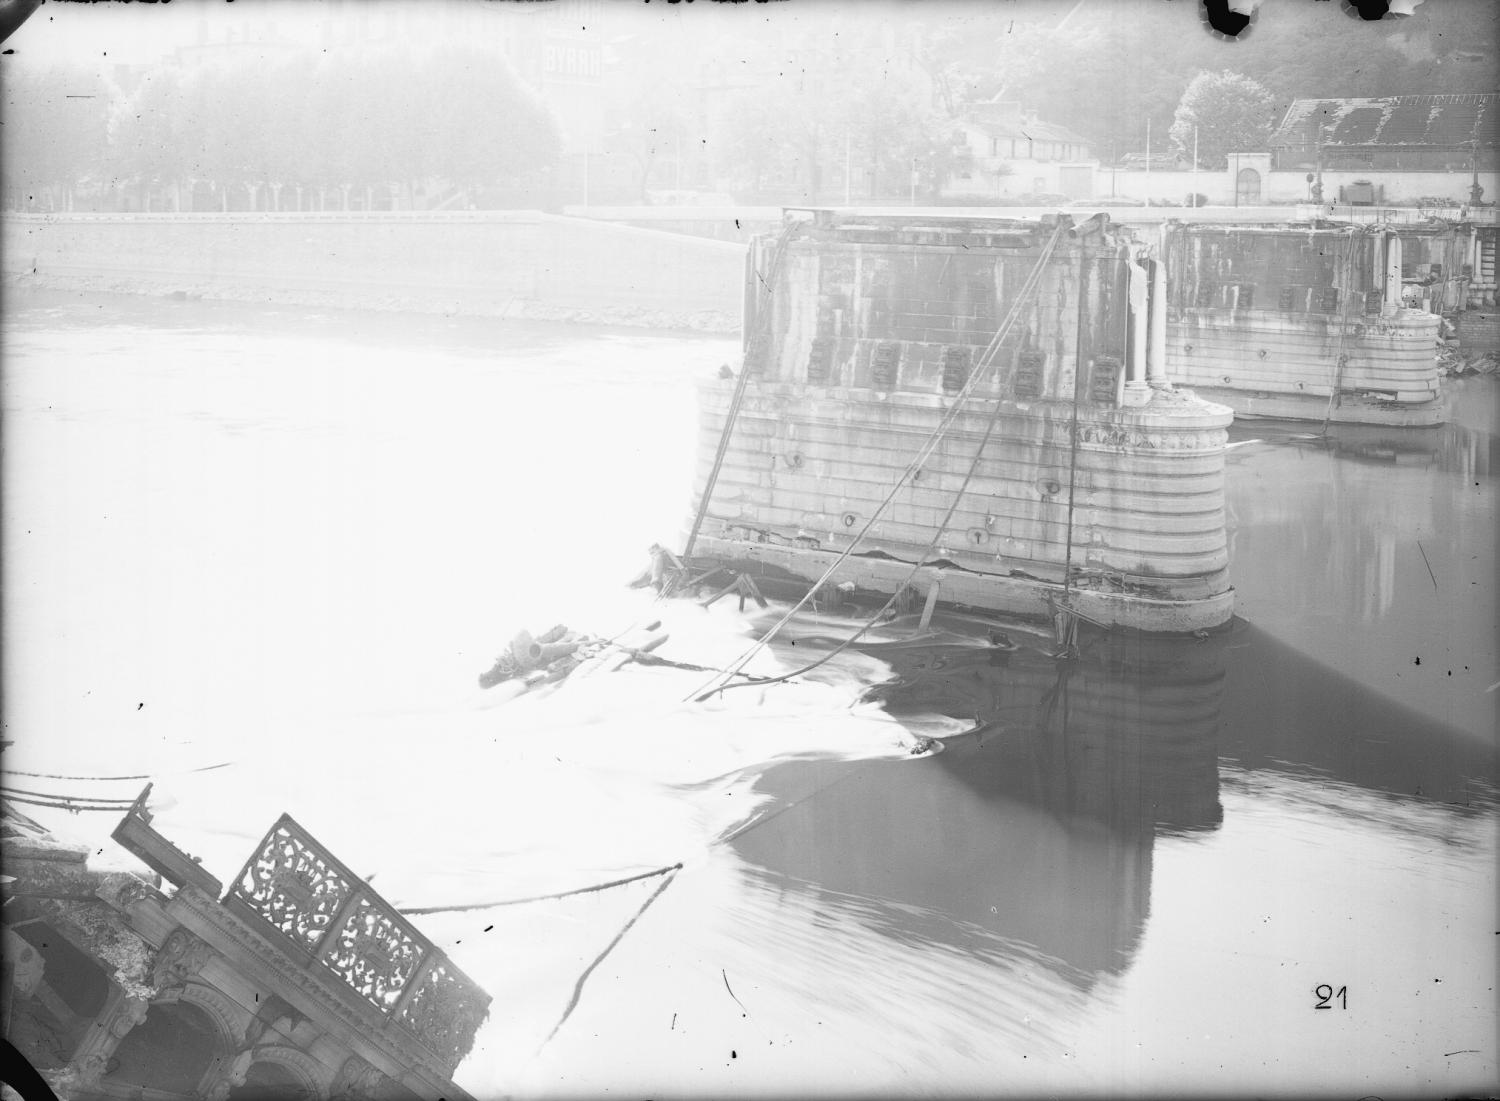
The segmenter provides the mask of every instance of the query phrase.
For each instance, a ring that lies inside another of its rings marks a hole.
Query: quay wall
[[[623,324],[732,333],[739,329],[743,290],[744,245],[608,223],[531,212],[385,213],[371,214],[253,214],[11,215],[1,220],[0,272],[7,278],[91,290],[147,294],[180,293],[207,298]]]

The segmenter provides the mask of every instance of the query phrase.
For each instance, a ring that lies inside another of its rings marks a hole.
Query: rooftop
[[[1089,146],[1089,140],[1059,125],[1043,121],[1020,109],[1020,105],[1013,102],[993,101],[975,105],[963,118],[963,123],[974,127],[993,137],[1004,138],[1026,138],[1032,140]]]
[[[1473,94],[1419,95],[1342,99],[1301,99],[1294,101],[1271,141],[1272,148],[1314,144],[1317,125],[1323,126],[1325,146],[1461,147],[1477,140],[1482,147],[1493,147],[1497,144],[1495,132],[1500,95],[1491,93]]]

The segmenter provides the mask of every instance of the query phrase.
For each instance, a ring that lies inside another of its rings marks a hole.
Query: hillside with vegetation
[[[585,159],[584,174],[614,165],[617,201],[645,201],[651,188],[692,186],[749,201],[789,191],[829,196],[835,185],[860,197],[934,193],[959,156],[956,124],[983,104],[1007,101],[1085,138],[1106,165],[1149,153],[1155,157],[1190,154],[1196,130],[1202,164],[1216,168],[1227,148],[1259,146],[1295,98],[1493,91],[1496,86],[1499,7],[1488,0],[1424,0],[1412,14],[1365,22],[1341,0],[1263,0],[1248,28],[1233,40],[1209,28],[1192,0],[1023,0],[1002,4],[896,0],[795,0],[780,5],[625,5],[607,9],[612,28],[601,32],[604,73],[592,100],[602,136],[572,144],[552,105],[514,73],[503,40],[451,44],[420,55],[307,48],[235,65],[170,57],[146,66],[28,68],[21,57],[0,57],[4,147],[0,168],[7,209],[319,209],[557,204],[577,200],[576,171],[564,172],[564,159]],[[331,117],[341,120],[333,141],[310,141],[306,135]]]

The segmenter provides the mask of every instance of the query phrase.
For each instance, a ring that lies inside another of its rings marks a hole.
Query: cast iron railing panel
[[[323,962],[351,987],[383,1012],[392,1008],[430,946],[420,944],[368,897],[360,897],[336,932],[330,935],[328,946],[322,954]]]
[[[289,816],[282,815],[237,877],[226,899],[248,911],[300,953],[299,963],[337,979],[352,1000],[365,1004],[422,1043],[451,1072],[471,1048],[478,1028],[487,1014],[490,997],[450,962],[434,944]]]
[[[272,828],[234,886],[236,895],[282,934],[310,952],[316,949],[329,926],[354,891],[353,879],[340,873],[338,866],[285,817]]]
[[[414,988],[413,993],[402,1008],[400,1022],[421,1038],[440,1057],[453,1059],[455,1064],[471,1049],[477,1029],[485,1014],[488,1000],[474,985],[455,973],[445,962],[428,970]]]

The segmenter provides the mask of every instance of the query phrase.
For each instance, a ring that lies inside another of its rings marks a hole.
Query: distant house
[[[1089,140],[1059,125],[1041,120],[1014,102],[994,102],[977,105],[956,123],[960,138],[958,164],[943,191],[949,194],[998,195],[1034,192],[1068,192],[1073,188],[1064,167],[1094,160]]]
[[[1270,142],[1273,170],[1312,170],[1318,166],[1320,143],[1324,170],[1454,172],[1471,170],[1492,171],[1500,166],[1496,132],[1500,119],[1500,94],[1478,94],[1406,95],[1375,98],[1333,99],[1301,99],[1294,101]]]

